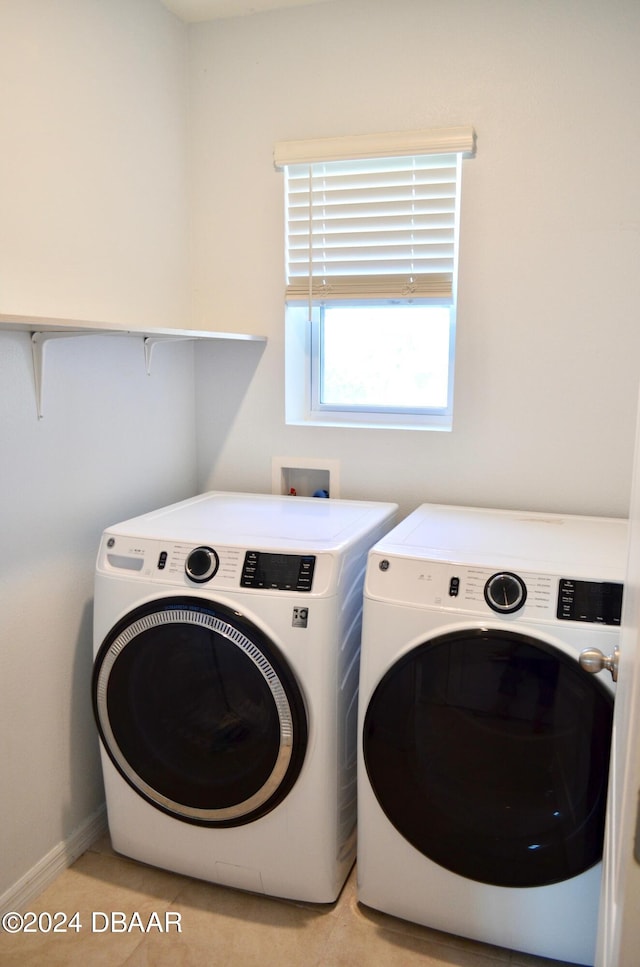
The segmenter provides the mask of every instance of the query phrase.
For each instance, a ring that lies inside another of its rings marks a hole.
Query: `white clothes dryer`
[[[598,913],[614,686],[608,674],[589,675],[578,662],[582,649],[596,648],[609,657],[617,646],[627,549],[627,523],[619,520],[422,505],[370,550],[365,585],[360,687],[358,783],[358,899],[371,907],[433,928],[512,949],[581,964],[593,964]]]
[[[363,581],[367,551],[394,523],[395,504],[210,492],[108,528],[100,541],[95,584],[93,703],[100,739],[109,826],[114,850],[137,860],[214,882],[266,894],[316,902],[335,901],[355,856],[357,700]]]

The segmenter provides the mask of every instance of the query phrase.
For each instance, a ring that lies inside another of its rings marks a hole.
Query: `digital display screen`
[[[312,555],[296,555],[246,551],[241,581],[243,587],[278,590],[311,591],[315,562],[316,558]]]
[[[610,625],[620,625],[621,619],[623,584],[613,582],[596,582],[562,579],[560,583],[558,601],[557,617],[568,620],[600,623]]]
[[[261,553],[258,557],[256,572],[258,582],[267,587],[271,586],[279,588],[296,587],[300,568],[299,558],[291,555]]]

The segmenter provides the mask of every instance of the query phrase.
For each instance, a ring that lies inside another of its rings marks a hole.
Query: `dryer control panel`
[[[375,551],[370,554],[364,591],[368,597],[393,603],[468,614],[501,615],[508,619],[518,619],[583,622],[604,625],[620,625],[623,585],[619,582],[573,579],[564,576],[530,571],[514,571],[445,562],[421,560],[397,555],[386,556]]]

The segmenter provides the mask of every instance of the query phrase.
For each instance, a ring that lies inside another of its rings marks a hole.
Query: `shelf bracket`
[[[170,342],[193,341],[198,337],[194,336],[181,336],[152,335],[144,337],[144,342],[145,362],[147,375],[151,375],[151,366],[153,351],[158,343]]]
[[[38,419],[42,420],[44,415],[43,406],[43,398],[44,376],[46,357],[46,348],[52,340],[99,334],[104,334],[97,330],[80,330],[70,329],[66,330],[43,332],[45,331],[35,331],[31,333],[32,354]]]

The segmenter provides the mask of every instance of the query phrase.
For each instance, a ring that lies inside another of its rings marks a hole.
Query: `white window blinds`
[[[475,133],[469,127],[395,135],[287,143],[276,146],[275,165],[285,168],[286,198],[287,302],[294,303],[420,301],[452,302],[454,289],[462,156],[475,152]]]

